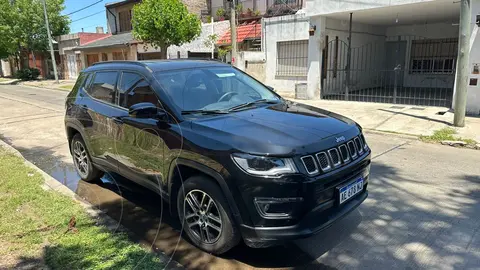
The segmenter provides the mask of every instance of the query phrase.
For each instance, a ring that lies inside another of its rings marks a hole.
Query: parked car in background
[[[196,246],[210,253],[221,254],[236,246],[242,239],[249,247],[264,247],[312,235],[329,226],[361,204],[368,196],[367,190],[370,168],[370,151],[359,125],[351,120],[331,112],[285,100],[268,87],[229,65],[214,61],[192,60],[164,60],[140,62],[130,61],[102,62],[85,69],[80,75],[66,102],[65,126],[76,170],[84,181],[93,181],[100,178],[104,172],[115,172],[157,193],[170,204],[171,212],[178,216],[187,235]]]

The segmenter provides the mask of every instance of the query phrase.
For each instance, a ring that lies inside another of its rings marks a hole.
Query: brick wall
[[[78,33],[80,41],[80,45],[84,45],[85,44],[96,40],[105,38],[111,36],[111,34],[107,34],[91,33],[87,33],[81,32],[79,33]]]

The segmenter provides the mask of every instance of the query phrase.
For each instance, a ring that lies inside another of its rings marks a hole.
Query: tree
[[[43,9],[42,0],[0,0],[0,33],[3,39],[0,43],[0,56],[10,56],[19,54],[23,56],[27,55],[31,52],[38,51],[47,51],[48,47],[48,40]],[[47,8],[47,12],[49,19],[51,32],[52,36],[56,36],[69,33],[69,17],[60,14],[65,9],[64,0],[46,0]],[[7,34],[8,39],[3,38],[4,31]]]
[[[134,6],[132,19],[133,33],[134,38],[150,44],[156,48],[160,48],[161,58],[166,60],[167,52],[167,48],[172,45],[179,46],[192,40],[200,34],[201,30],[201,21],[193,14],[189,13],[183,3],[178,0],[164,0],[160,1],[154,0],[145,0]]]

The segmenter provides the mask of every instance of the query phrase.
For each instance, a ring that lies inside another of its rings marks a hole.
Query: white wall
[[[307,76],[301,77],[283,77],[276,76],[277,54],[277,42],[281,41],[304,40],[309,40],[309,35],[308,31],[309,27],[309,18],[302,14],[297,14],[293,15],[282,16],[278,17],[266,18],[262,19],[263,50],[265,51],[266,65],[266,77],[265,84],[274,87],[276,91],[283,92],[289,92],[293,93],[295,88],[295,83],[307,83]]]
[[[423,87],[450,88],[453,86],[455,77],[454,74],[447,75],[435,74],[413,74],[409,73],[411,65],[410,61],[411,55],[411,45],[413,40],[450,38],[458,38],[459,31],[458,26],[454,26],[450,23],[434,23],[436,24],[416,25],[409,25],[388,27],[386,32],[387,36],[391,38],[401,36],[401,40],[405,40],[407,43],[407,52],[405,56],[404,86],[411,87]]]
[[[475,75],[471,74],[473,63],[480,63],[480,30],[475,23],[477,13],[480,14],[480,1],[472,1],[471,4],[472,16],[471,25],[472,29],[471,44],[469,62],[469,78],[477,78],[480,82],[480,75]],[[476,86],[467,85],[467,114],[480,115],[480,83]],[[466,83],[469,84],[469,82]]]
[[[434,0],[366,0],[356,1],[322,0],[307,0],[305,5],[308,15],[313,16],[341,12],[357,10],[376,8],[407,4],[411,3],[428,2]]]

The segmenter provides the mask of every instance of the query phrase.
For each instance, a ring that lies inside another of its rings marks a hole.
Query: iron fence
[[[458,43],[458,39],[427,39],[416,36],[398,36],[384,38],[364,45],[360,47],[348,49],[348,42],[340,40],[336,37],[329,41],[327,36],[327,45],[323,52],[322,94],[323,99],[374,102],[429,106],[441,106],[450,107],[452,101]],[[350,66],[348,60],[350,56]]]

